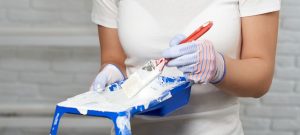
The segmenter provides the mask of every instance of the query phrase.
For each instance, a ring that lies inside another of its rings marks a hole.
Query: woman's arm
[[[109,28],[98,25],[98,29],[100,44],[100,58],[102,67],[107,64],[113,64],[119,67],[123,73],[125,76],[126,74],[126,70],[124,62],[126,58],[126,55],[123,49],[119,40],[118,34],[118,30],[114,28]]]
[[[265,94],[268,90],[271,84],[273,76],[276,51],[279,12],[273,12],[271,13],[248,17],[243,17],[241,21],[242,29],[242,42],[241,59],[239,60],[232,59],[225,56],[226,66],[227,72],[225,77],[222,83],[217,86],[226,92],[241,97],[254,97],[258,98]]]

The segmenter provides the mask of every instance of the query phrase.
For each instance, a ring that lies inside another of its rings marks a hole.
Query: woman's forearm
[[[122,72],[126,77],[126,69],[124,61],[125,61],[126,57],[126,55],[123,49],[119,40],[118,33],[117,29],[113,28],[107,28],[102,26],[98,26],[98,30],[100,43],[100,55],[101,67],[103,67],[103,65],[109,64],[113,64],[117,66]]]
[[[236,96],[243,97],[260,97],[265,94],[268,90],[271,84],[274,70],[276,50],[278,28],[278,24],[279,12],[274,12],[270,13],[254,16],[241,18],[242,32],[242,41],[241,60],[236,60],[225,56],[225,61],[227,70],[224,80],[217,86],[226,92],[230,93]]]
[[[265,60],[261,58],[251,58],[247,59],[237,60],[227,57],[225,57],[226,65],[226,74],[224,80],[218,85],[216,86],[228,93],[241,97],[256,97],[256,98],[260,97],[265,94],[268,90],[271,84],[274,70],[274,62],[268,62]]]

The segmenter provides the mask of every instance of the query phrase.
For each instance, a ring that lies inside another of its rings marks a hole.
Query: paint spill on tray
[[[166,77],[160,76],[155,79],[143,89],[135,96],[132,98],[128,98],[124,92],[121,87],[123,82],[114,83],[106,87],[104,92],[89,91],[85,93],[75,96],[57,104],[50,135],[56,135],[60,119],[64,113],[102,117],[104,117],[113,120],[116,135],[131,135],[130,119],[138,114],[142,115],[155,116],[164,116],[188,103],[191,87],[191,83],[187,81],[184,77]]]
[[[108,112],[116,112],[127,111],[132,108],[143,105],[146,110],[151,102],[151,101],[156,100],[161,100],[157,102],[161,102],[172,97],[171,93],[168,91],[177,86],[187,81],[181,79],[167,78],[161,76],[154,80],[139,93],[133,98],[128,98],[122,90],[121,87],[121,83],[115,83],[107,87],[105,91],[103,92],[90,91],[76,96],[68,99],[65,101],[58,104],[60,106],[68,107],[77,108],[81,114],[86,115],[88,110],[94,110]],[[159,97],[163,96],[163,98]]]

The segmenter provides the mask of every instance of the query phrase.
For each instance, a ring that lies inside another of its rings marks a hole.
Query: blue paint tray
[[[88,98],[98,98],[102,96],[101,94],[113,95],[120,91],[123,81],[114,83],[108,86],[104,93],[94,92],[90,91],[76,96],[65,101],[57,104],[53,119],[52,126],[50,130],[50,135],[56,135],[58,130],[60,120],[64,113],[68,114],[83,115],[99,117],[104,117],[110,119],[114,123],[115,131],[115,135],[131,135],[130,119],[136,115],[159,116],[165,116],[171,113],[187,104],[189,100],[190,96],[191,87],[191,83],[183,77],[177,77],[173,78],[160,76],[153,81],[158,81],[168,89],[162,91],[158,96],[153,99],[147,100],[147,104],[134,104],[134,105],[118,107],[118,104],[114,104],[115,108],[109,109],[102,109],[111,104],[105,104],[92,101],[85,101],[84,97],[87,95],[91,96]],[[154,87],[154,82],[148,85],[147,87]],[[167,85],[172,85],[172,87],[168,87]]]

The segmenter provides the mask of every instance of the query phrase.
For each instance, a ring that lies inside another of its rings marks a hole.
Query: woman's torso
[[[163,50],[169,47],[169,40],[177,34],[183,34],[188,35],[201,25],[208,21],[213,21],[214,25],[204,36],[199,39],[207,39],[212,41],[216,50],[230,57],[238,59],[240,54],[241,40],[241,29],[239,9],[238,4],[238,0],[153,0],[119,0],[118,31],[122,46],[127,56],[126,62],[127,74],[132,74],[133,72],[147,61],[151,59],[160,58]],[[227,119],[229,118],[236,122],[231,124],[233,128],[237,126],[240,128],[238,112],[239,110],[237,98],[227,94],[213,85],[209,84],[203,85],[195,84],[192,89],[192,93],[190,101],[188,105],[172,114],[170,117],[184,116],[188,117],[193,115],[194,116],[205,114],[205,118],[218,116],[222,116],[219,120],[215,120],[215,123],[221,119]],[[175,68],[167,68],[163,75],[183,74]],[[198,122],[203,124],[214,123],[214,119],[209,121],[201,120]]]

